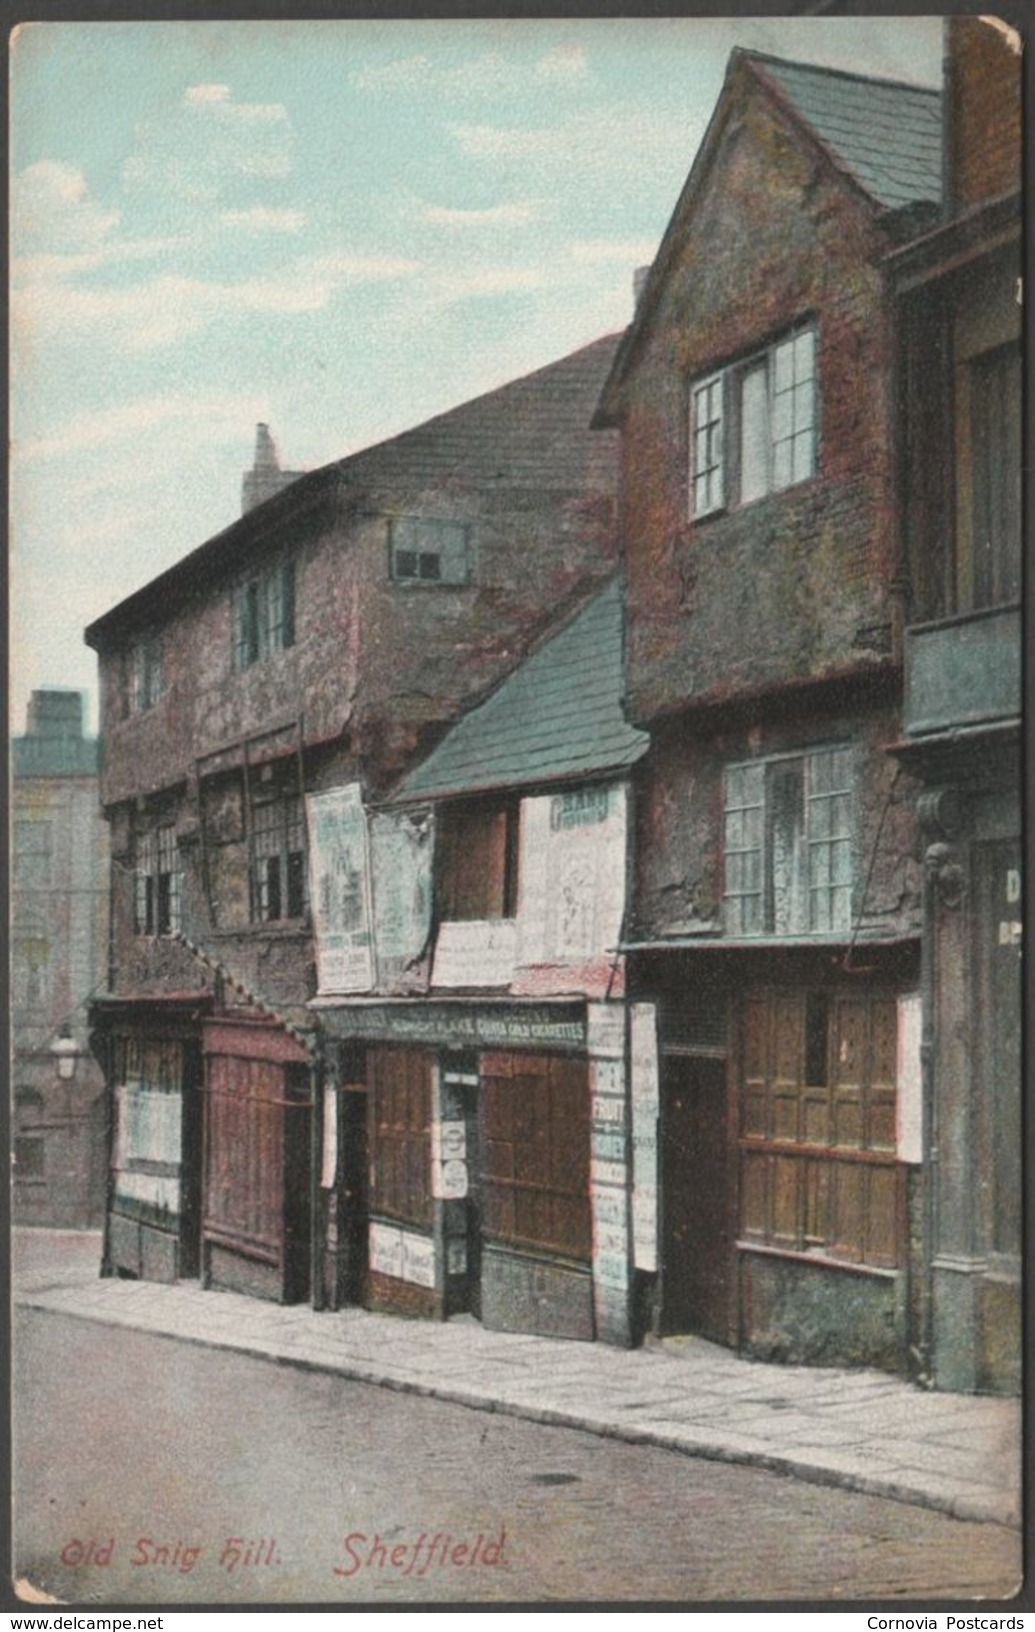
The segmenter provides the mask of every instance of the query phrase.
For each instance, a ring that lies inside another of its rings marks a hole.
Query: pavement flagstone
[[[927,1392],[885,1373],[782,1366],[750,1360],[697,1338],[657,1341],[635,1351],[487,1331],[467,1316],[438,1326],[352,1308],[334,1313],[266,1303],[231,1292],[202,1291],[195,1282],[167,1286],[99,1276],[99,1236],[19,1229],[14,1244],[14,1301],[23,1306],[229,1350],[471,1406],[714,1459],[764,1467],[806,1479],[948,1512],[957,1517],[1015,1526],[1021,1523],[1021,1413],[1019,1400]]]

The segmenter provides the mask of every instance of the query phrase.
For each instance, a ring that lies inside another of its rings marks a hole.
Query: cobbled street
[[[1008,1596],[1020,1582],[1020,1536],[1014,1531],[743,1468],[522,1421],[174,1341],[37,1312],[21,1312],[16,1322],[16,1573],[65,1602],[80,1604],[495,1602],[541,1600],[699,1601],[810,1598],[837,1602]]]

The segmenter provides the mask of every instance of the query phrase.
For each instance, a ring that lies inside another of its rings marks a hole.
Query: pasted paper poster
[[[371,923],[368,835],[360,785],[354,783],[307,796],[312,907],[317,946],[318,983],[320,995],[367,991],[372,987],[374,975]]]

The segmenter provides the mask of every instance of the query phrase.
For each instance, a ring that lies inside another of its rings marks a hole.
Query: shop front
[[[661,1262],[654,1293],[654,1325],[664,1333],[691,1332],[770,1360],[905,1369],[916,1323],[911,1246],[921,1215],[920,1065],[917,948],[904,946],[785,951],[654,951],[636,958],[636,991],[653,994],[659,1011],[660,1089]]]
[[[587,1005],[584,1000],[496,1004],[434,999],[320,1004],[324,1032],[337,1040],[335,1106],[325,1120],[344,1128],[344,1110],[361,1067],[366,1089],[365,1145],[369,1177],[367,1252],[361,1299],[371,1307],[441,1319],[466,1311],[493,1329],[626,1343],[631,1341],[631,1151],[625,1082],[625,1005]],[[340,1191],[353,1164],[340,1141],[323,1172],[340,1189],[329,1215],[343,1219]]]
[[[110,1126],[108,1189],[101,1273],[165,1282],[196,1276],[200,1262],[201,1083],[202,1077],[201,1024],[208,1005],[204,999],[162,1000],[100,999],[92,1005],[93,1046],[104,1067],[109,1088]]]
[[[310,1292],[312,1135],[312,1095],[309,1053],[303,1044],[283,1027],[266,1019],[222,1016],[207,1021],[201,1030],[204,1059],[204,1142],[201,1233],[201,1272],[203,1285],[235,1290],[285,1303],[307,1300]]]

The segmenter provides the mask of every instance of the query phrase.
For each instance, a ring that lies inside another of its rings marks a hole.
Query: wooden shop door
[[[668,1055],[662,1061],[661,1154],[662,1202],[662,1329],[666,1334],[693,1333],[724,1343],[735,1341],[734,1248],[731,1210],[731,1167],[728,1148],[726,1060],[721,1058]]]

